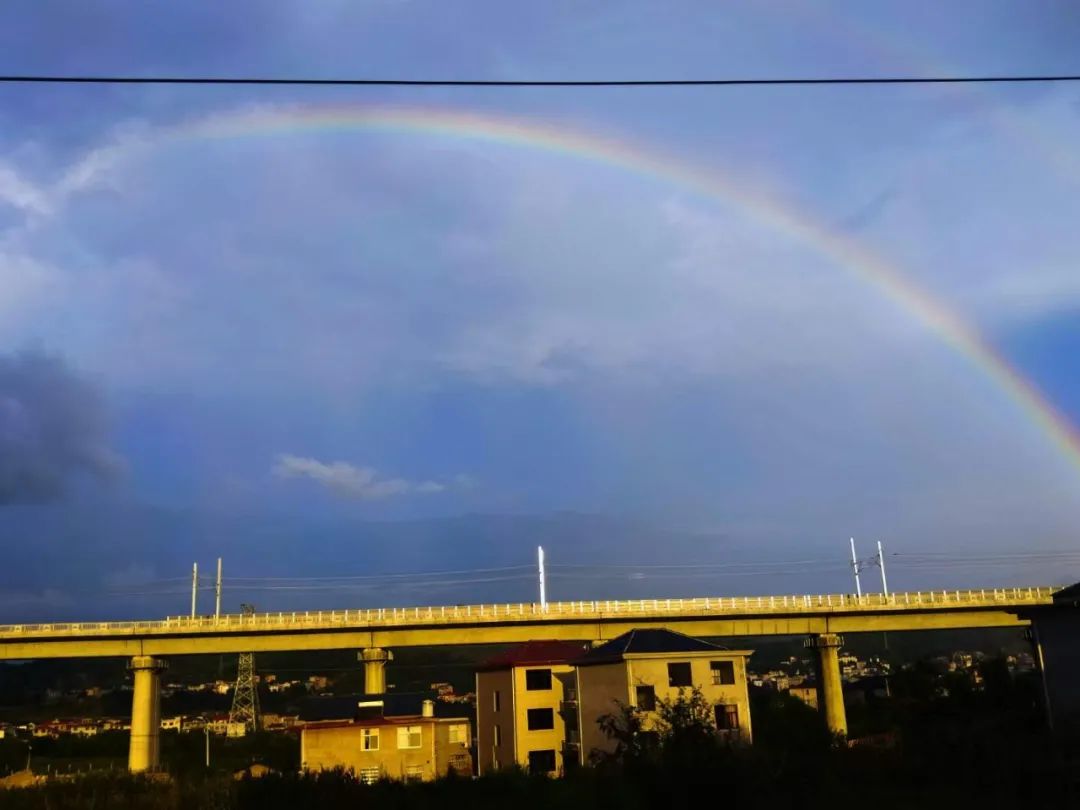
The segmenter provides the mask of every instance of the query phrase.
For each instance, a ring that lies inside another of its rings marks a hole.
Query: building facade
[[[818,693],[816,684],[804,683],[798,686],[793,686],[788,689],[788,693],[793,697],[797,698],[808,706],[816,710],[819,708]]]
[[[382,704],[376,701],[359,704],[356,715],[353,719],[305,722],[301,731],[301,768],[310,771],[341,768],[353,772],[367,783],[383,779],[431,781],[452,770],[464,776],[472,776],[471,737],[470,723],[468,717],[435,717],[433,701],[427,700],[420,714],[391,716],[384,713]]]
[[[677,699],[681,691],[698,688],[713,709],[712,718],[719,731],[734,741],[750,743],[752,734],[746,663],[752,651],[728,649],[666,629],[639,629],[630,631],[591,650],[575,662],[581,762],[588,762],[594,753],[614,750],[614,742],[602,733],[598,721],[605,714],[618,713],[620,703],[635,707],[644,713],[646,730],[654,722],[660,701]]]
[[[1052,727],[1067,734],[1080,734],[1080,678],[1076,677],[1080,669],[1080,645],[1076,641],[1080,636],[1080,582],[1058,591],[1053,597],[1053,605],[1031,611],[1033,623],[1030,633],[1035,655],[1035,664],[1041,673],[1048,721]]]
[[[477,769],[480,775],[515,765],[535,773],[558,774],[579,763],[576,680],[573,662],[588,649],[585,644],[556,641],[536,641],[517,646],[483,664],[476,675],[477,737]]]

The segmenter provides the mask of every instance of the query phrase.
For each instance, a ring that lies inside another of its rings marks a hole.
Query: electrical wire
[[[417,578],[483,573],[491,573],[522,570],[534,570],[532,565],[517,565],[501,567],[434,571],[430,572],[394,573],[363,575],[349,575],[318,577],[231,577],[227,580],[231,583],[241,583],[255,581],[298,582],[303,581],[354,580],[367,580],[399,578],[419,579]]]
[[[494,87],[518,88],[529,87],[658,87],[687,86],[771,86],[951,84],[1053,83],[1080,81],[1080,74],[945,76],[816,77],[734,78],[698,79],[655,79],[501,80],[449,79],[272,77],[72,75],[0,74],[0,83],[15,84],[177,85],[345,86]]]
[[[378,599],[392,592],[424,590],[447,592],[479,585],[532,581],[536,572],[531,564],[493,567],[450,569],[415,573],[401,572],[378,574],[295,577],[229,577],[222,585],[231,592],[271,593],[275,592],[365,594]],[[851,561],[837,557],[806,557],[798,559],[732,562],[608,564],[596,563],[559,563],[546,566],[550,581],[570,584],[575,582],[648,583],[755,578],[761,579],[811,575],[832,576],[850,573]],[[1080,567],[1080,551],[1040,549],[1017,552],[1006,551],[971,554],[932,551],[894,552],[885,556],[888,569],[916,573],[972,571],[980,573],[1046,567]],[[98,596],[113,599],[148,597],[180,597],[190,595],[189,577],[165,577],[120,588],[64,590],[72,598]],[[217,589],[213,577],[199,576],[196,592],[205,593]],[[38,600],[31,596],[5,600],[5,604],[37,604]]]

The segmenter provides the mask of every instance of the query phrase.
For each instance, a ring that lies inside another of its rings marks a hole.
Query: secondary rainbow
[[[946,305],[907,278],[895,265],[801,210],[715,172],[692,166],[652,149],[609,137],[528,119],[507,117],[450,108],[366,105],[334,106],[304,106],[255,107],[216,115],[171,128],[163,137],[165,141],[246,138],[300,132],[393,132],[494,143],[550,152],[613,167],[627,172],[673,184],[737,208],[756,221],[805,244],[860,281],[870,285],[964,356],[1010,397],[1074,467],[1080,471],[1080,431],[1051,404],[1035,386]]]

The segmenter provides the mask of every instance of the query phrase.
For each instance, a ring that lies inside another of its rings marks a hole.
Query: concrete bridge
[[[385,665],[392,647],[514,643],[539,639],[602,641],[637,627],[664,627],[698,637],[802,635],[817,655],[823,713],[831,729],[845,734],[846,722],[837,652],[844,633],[894,631],[1024,627],[1030,623],[1024,612],[1053,604],[1056,587],[903,592],[886,594],[773,595],[769,596],[519,603],[267,613],[213,617],[169,617],[164,620],[0,625],[0,660],[52,658],[126,657],[135,676],[129,769],[139,771],[158,767],[159,683],[164,657],[193,654],[349,649],[359,650],[368,694],[385,691]]]

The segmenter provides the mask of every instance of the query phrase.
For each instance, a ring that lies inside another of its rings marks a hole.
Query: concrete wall
[[[514,699],[515,749],[516,761],[524,768],[528,768],[530,751],[555,750],[555,774],[564,772],[563,751],[566,738],[565,718],[560,714],[560,705],[565,698],[563,682],[556,676],[572,673],[573,667],[566,665],[516,667],[513,671]],[[529,709],[552,709],[555,727],[550,730],[528,730],[527,713]],[[551,690],[530,691],[526,690],[526,673],[531,670],[546,670],[552,671]]]
[[[608,664],[580,667],[577,672],[582,762],[587,764],[593,751],[612,751],[615,745],[600,731],[598,721],[601,715],[620,712],[616,701],[632,705],[634,698],[630,687],[626,662],[620,661]]]
[[[461,776],[471,776],[473,771],[472,758],[469,750],[472,738],[471,725],[466,718],[451,720],[438,720],[434,726],[435,740],[435,759],[439,777],[444,776],[450,768]],[[451,728],[458,728],[458,742],[450,742]]]
[[[453,720],[422,718],[411,718],[407,721],[375,725],[339,725],[323,727],[311,725],[302,729],[301,748],[301,766],[308,770],[324,770],[342,768],[353,771],[359,775],[367,769],[377,768],[382,778],[403,779],[414,774],[427,781],[446,774],[453,754],[467,754],[467,745],[449,744],[449,725],[468,724],[468,719],[462,718]],[[398,729],[409,726],[421,726],[421,744],[419,748],[399,749],[398,744]],[[379,748],[376,752],[362,750],[363,728],[379,729]]]
[[[477,701],[477,754],[479,773],[482,775],[498,768],[512,766],[515,762],[513,691],[513,670],[507,670],[477,673],[476,685]],[[501,730],[501,742],[497,747],[494,743],[494,729],[497,724]],[[494,691],[500,692],[500,710],[496,712],[494,708]]]
[[[819,703],[816,685],[815,687],[798,686],[799,687],[791,687],[788,691],[791,696],[797,698],[805,703],[810,707],[816,710],[819,708]]]
[[[637,684],[653,685],[657,700],[675,700],[679,694],[679,688],[669,686],[668,664],[681,662],[690,663],[693,686],[699,688],[710,705],[724,704],[737,706],[741,737],[748,742],[752,739],[752,728],[746,672],[747,654],[717,652],[712,653],[676,654],[653,657],[628,656],[628,663],[631,693],[635,693]],[[712,661],[731,661],[734,669],[735,683],[730,685],[713,685],[711,665]]]
[[[1064,731],[1080,731],[1080,636],[1080,608],[1062,607],[1041,612],[1035,618],[1035,629],[1042,654],[1046,690],[1049,701],[1051,719],[1055,727]]]
[[[677,699],[680,688],[669,686],[668,663],[685,662],[691,664],[691,680],[712,707],[718,704],[737,706],[740,727],[739,738],[746,742],[752,741],[752,726],[746,670],[747,653],[719,651],[715,653],[699,653],[643,656],[630,654],[624,661],[608,664],[581,667],[578,671],[579,695],[579,711],[581,719],[581,748],[583,761],[587,763],[593,751],[612,751],[615,744],[600,731],[598,720],[602,715],[619,712],[617,701],[636,706],[636,686],[653,685],[657,701]],[[736,683],[728,685],[713,685],[711,665],[712,661],[732,661]],[[656,715],[651,713],[645,717],[645,728],[649,727]]]
[[[516,764],[523,768],[528,768],[530,751],[555,750],[556,773],[562,773],[565,767],[563,759],[566,734],[566,719],[560,712],[561,703],[566,698],[564,684],[559,676],[572,676],[574,669],[568,665],[536,665],[491,672],[478,672],[477,677],[477,733],[479,770],[481,774],[489,772],[497,763],[501,768]],[[547,730],[528,730],[528,709],[552,709],[555,728]],[[526,689],[526,671],[547,669],[552,672],[551,689],[531,691]],[[495,724],[501,726],[502,740],[498,747],[493,744]],[[500,711],[494,711],[494,693],[497,689],[500,693]]]

